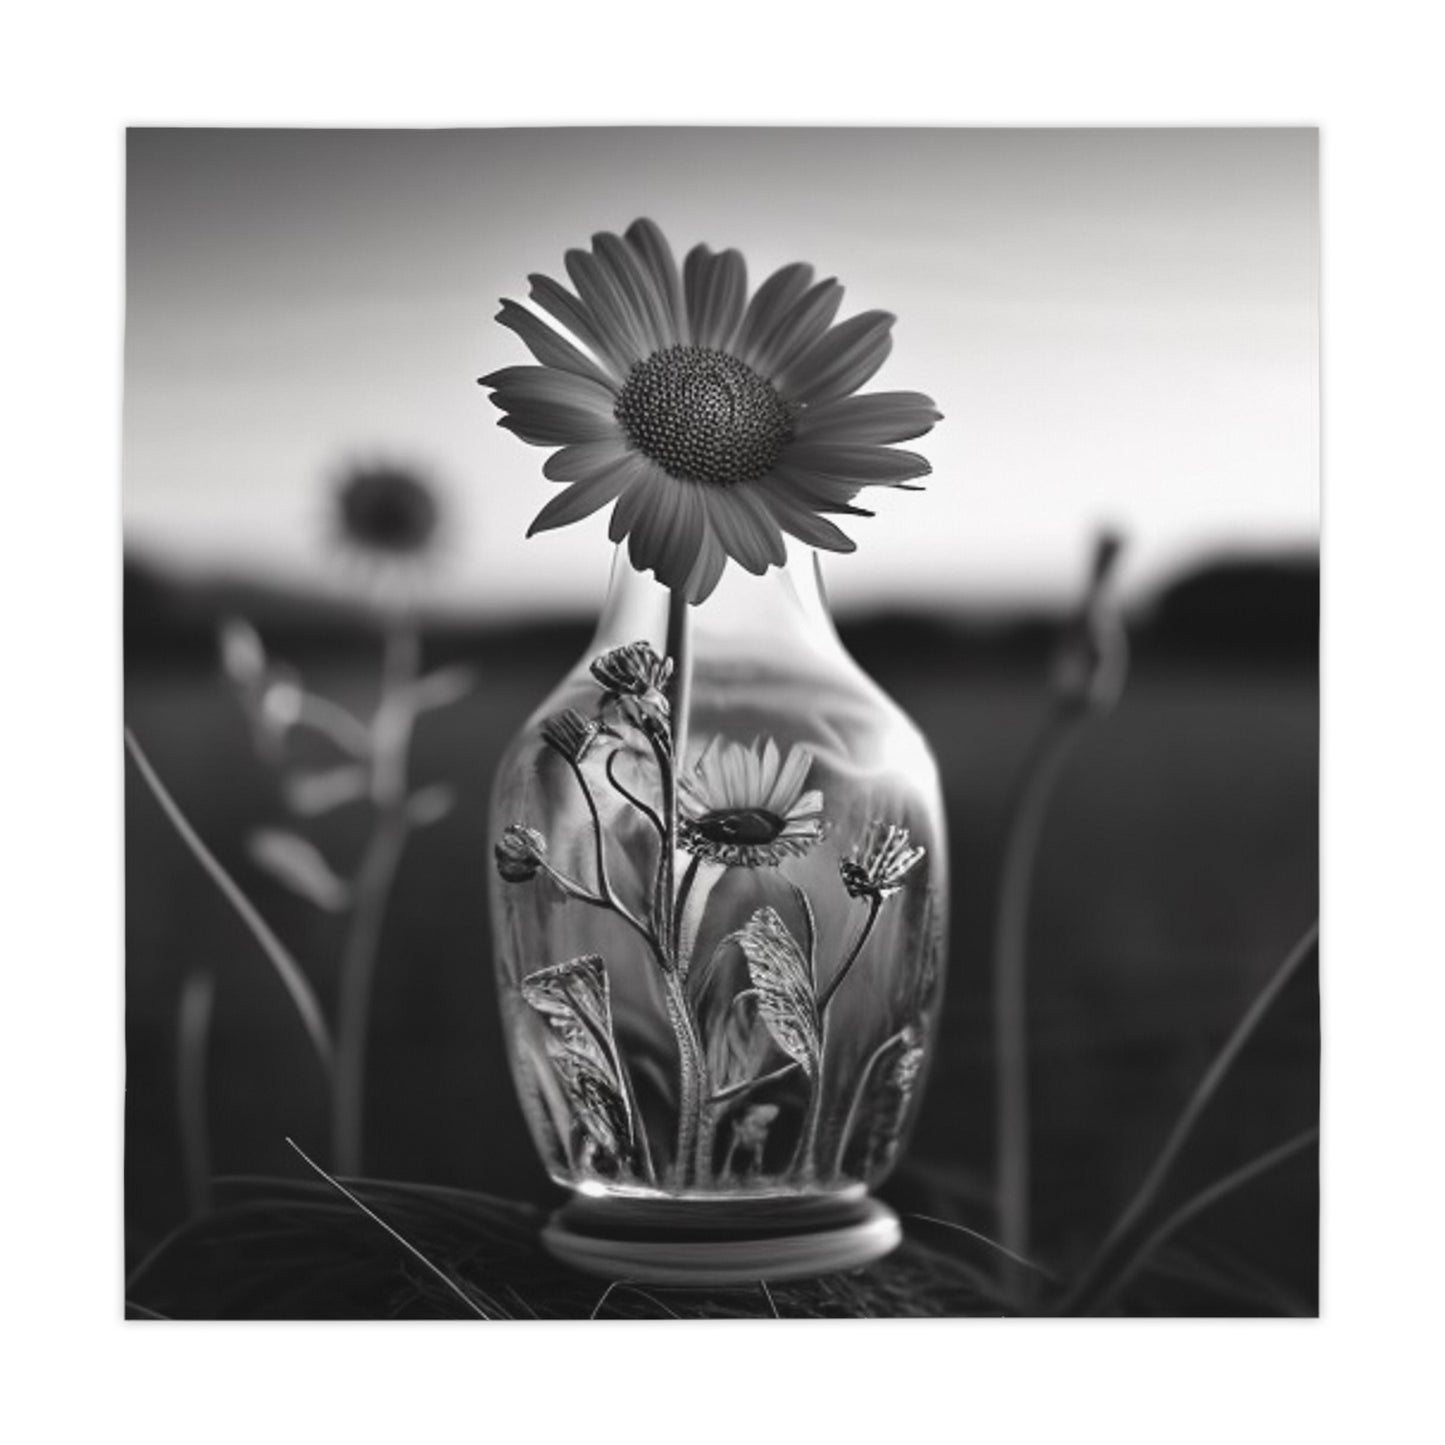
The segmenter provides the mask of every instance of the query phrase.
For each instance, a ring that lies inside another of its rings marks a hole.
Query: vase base
[[[901,1242],[902,1232],[896,1213],[861,1191],[819,1200],[794,1198],[669,1200],[577,1197],[554,1214],[542,1231],[543,1246],[558,1260],[597,1277],[646,1283],[716,1286],[810,1278],[855,1268],[886,1255]]]

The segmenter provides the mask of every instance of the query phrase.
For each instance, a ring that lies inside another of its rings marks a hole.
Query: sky
[[[340,594],[357,583],[336,548],[329,498],[346,466],[375,459],[415,466],[438,488],[448,526],[425,595],[436,608],[496,617],[595,609],[612,559],[605,514],[527,541],[526,525],[555,489],[540,476],[545,453],[502,430],[477,376],[529,359],[516,336],[493,321],[500,297],[525,298],[529,271],[564,277],[563,252],[646,214],[662,225],[679,257],[697,241],[743,251],[754,286],[780,264],[804,259],[845,286],[842,316],[877,307],[897,315],[892,356],[868,388],[926,391],[946,417],[917,447],[934,465],[924,493],[870,491],[875,519],[847,519],[858,552],[824,559],[830,594],[840,609],[1030,605],[1075,594],[1094,529],[1117,526],[1129,539],[1121,582],[1136,597],[1209,556],[1313,548],[1319,513],[1318,134],[1305,129],[1097,130],[672,128],[381,131],[132,129],[128,138],[123,503],[127,548],[181,577],[243,577]]]

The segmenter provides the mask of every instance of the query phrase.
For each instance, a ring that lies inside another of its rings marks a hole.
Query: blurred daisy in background
[[[330,532],[353,576],[378,604],[411,603],[420,577],[438,559],[447,518],[437,484],[420,468],[388,460],[354,462],[343,469],[331,489]]]

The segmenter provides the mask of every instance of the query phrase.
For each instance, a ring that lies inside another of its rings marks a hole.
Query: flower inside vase
[[[713,602],[692,610],[687,641],[669,654],[667,594],[621,561],[593,648],[518,738],[499,775],[494,800],[498,953],[514,1073],[538,1147],[553,1179],[588,1195],[741,1198],[855,1193],[893,1167],[915,1111],[939,1006],[943,928],[941,815],[931,757],[916,730],[849,659],[830,623],[810,566],[728,580]]]

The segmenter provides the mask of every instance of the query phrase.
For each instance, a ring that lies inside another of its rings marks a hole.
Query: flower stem
[[[1014,804],[1001,874],[994,943],[994,1020],[996,1063],[997,1230],[1001,1244],[1012,1254],[1028,1257],[1030,1242],[1030,1116],[1027,1032],[1027,925],[1033,878],[1047,809],[1057,779],[1080,734],[1080,724],[1088,715],[1060,713],[1050,719],[1027,760]],[[1033,1281],[1013,1280],[1017,1288],[1030,1288]]]
[[[189,973],[182,987],[177,1020],[177,1102],[184,1168],[190,1212],[193,1218],[209,1212],[211,1205],[210,1133],[208,1119],[208,1075],[215,978],[207,969]]]
[[[835,1176],[841,1174],[848,1143],[855,1127],[867,1085],[879,1061],[889,1049],[900,1043],[905,1037],[904,1031],[900,1030],[886,1039],[870,1054],[858,1076],[858,1080],[841,1132],[836,1153],[833,1171]]]
[[[677,770],[685,764],[692,678],[691,617],[688,604],[680,591],[672,589],[669,594],[666,646],[666,655],[674,663],[668,687],[675,765],[674,782]]]
[[[811,1090],[803,1121],[798,1147],[789,1172],[800,1173],[803,1181],[811,1181],[817,1174],[816,1156],[818,1135],[821,1119],[824,1082],[824,1063],[825,1051],[820,1047],[816,1070],[810,1079]]]
[[[869,911],[858,936],[847,958],[819,997],[818,1008],[820,1016],[824,1016],[831,1000],[860,955],[871,933],[881,909],[883,899],[875,894],[869,900]]]
[[[333,1095],[332,1144],[336,1172],[345,1175],[361,1174],[365,1072],[370,1015],[381,930],[409,828],[406,810],[408,758],[415,716],[410,695],[418,670],[420,648],[418,634],[408,618],[392,617],[386,628],[381,695],[371,728],[372,750],[371,789],[376,818],[355,881],[356,904],[342,955],[336,1037],[336,1080]]]
[[[693,854],[690,859],[679,888],[673,912],[672,937],[680,943],[684,935],[683,923],[687,905],[699,868],[701,860],[701,854]]]
[[[676,1161],[679,1183],[686,1184],[690,1177],[705,1179],[711,1175],[712,1130],[702,1127],[704,1106],[710,1089],[697,1023],[685,984],[686,964],[679,954],[680,914],[676,870],[679,836],[678,774],[685,765],[691,691],[691,616],[685,596],[677,588],[670,591],[665,652],[673,665],[668,687],[671,758],[664,779],[665,826],[663,878],[659,914],[667,930],[666,951],[670,964],[666,979],[668,1014],[679,1044],[679,1111]],[[690,869],[687,890],[695,871]]]
[[[619,781],[614,771],[619,755],[619,751],[614,751],[608,756],[604,769],[607,779],[614,789],[621,797],[642,814],[664,842],[667,836],[666,827],[653,809]]]

